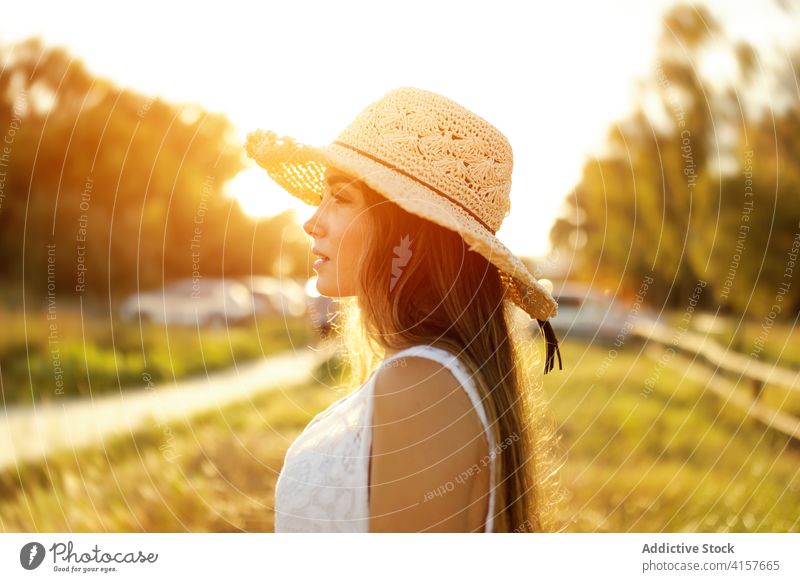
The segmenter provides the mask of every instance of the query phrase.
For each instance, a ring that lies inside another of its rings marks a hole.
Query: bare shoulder
[[[458,380],[446,366],[428,358],[408,356],[395,359],[384,365],[376,373],[374,391],[370,497],[371,527],[372,531],[468,531],[482,526],[484,508],[471,503],[483,481],[479,478],[466,478],[467,474],[477,477],[479,461],[486,453],[483,427],[468,395]]]
[[[450,369],[438,362],[425,357],[407,356],[393,360],[382,366],[376,374],[374,392],[375,398],[374,407],[379,414],[395,421],[409,420],[419,425],[429,421],[434,422],[439,428],[456,423],[466,424],[468,428],[480,427],[477,414],[466,392]],[[465,417],[470,421],[465,423],[461,422]]]

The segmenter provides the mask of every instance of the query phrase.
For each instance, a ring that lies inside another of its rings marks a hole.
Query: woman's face
[[[304,223],[303,228],[313,239],[313,251],[317,258],[313,267],[317,273],[317,291],[322,295],[333,297],[343,297],[355,295],[356,273],[359,258],[363,252],[363,243],[368,226],[367,205],[363,190],[368,186],[335,168],[328,166],[325,178],[326,186],[322,201],[312,216]],[[320,259],[320,255],[324,255],[325,259]]]

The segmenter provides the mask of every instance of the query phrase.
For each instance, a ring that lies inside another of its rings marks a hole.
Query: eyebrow
[[[332,184],[344,183],[346,187],[350,188],[354,187],[360,192],[361,190],[359,181],[343,175],[335,174],[325,178],[325,182],[330,186],[334,185]]]

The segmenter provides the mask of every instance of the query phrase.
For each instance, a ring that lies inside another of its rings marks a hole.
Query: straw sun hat
[[[358,179],[405,210],[459,233],[470,249],[480,254],[497,267],[509,299],[540,323],[546,342],[545,374],[551,370],[557,352],[561,370],[561,357],[556,337],[547,319],[557,315],[557,304],[550,292],[495,235],[510,208],[510,192],[513,161],[511,145],[503,134],[487,121],[447,97],[417,88],[403,87],[389,92],[363,109],[330,145],[319,147],[302,144],[287,136],[279,137],[272,131],[256,130],[247,135],[246,152],[285,190],[310,205],[319,205],[325,190],[325,169],[330,165]]]

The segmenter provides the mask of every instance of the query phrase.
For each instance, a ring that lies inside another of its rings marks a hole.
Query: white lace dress
[[[276,483],[275,502],[275,532],[369,532],[368,486],[371,439],[372,398],[375,373],[368,381],[315,416],[286,452],[283,467]],[[435,360],[450,370],[465,390],[476,409],[487,435],[490,453],[494,450],[494,441],[483,406],[469,371],[458,358],[446,350],[431,345],[418,345],[403,350],[384,360],[383,365],[396,358],[404,356],[417,356]],[[495,498],[495,469],[494,456],[490,454],[490,492],[485,532],[492,532]]]

